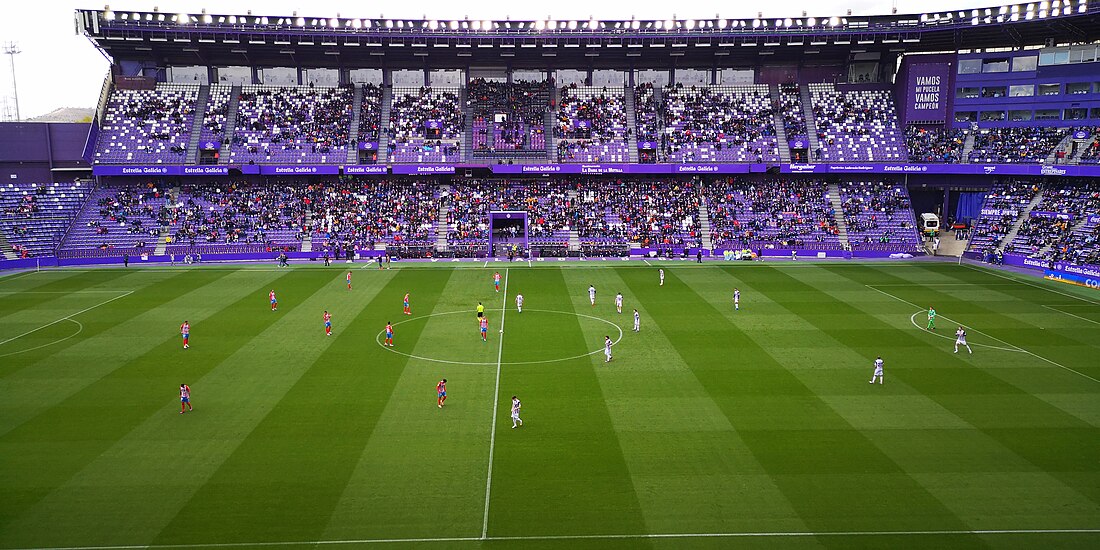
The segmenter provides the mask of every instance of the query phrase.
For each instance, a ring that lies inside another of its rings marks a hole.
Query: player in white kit
[[[517,294],[515,299],[516,301],[517,312],[522,313],[522,309],[524,301],[524,298],[522,294]]]
[[[634,309],[634,323],[633,332],[640,332],[640,315],[637,309]]]
[[[962,345],[972,354],[972,350],[966,341],[966,333],[963,327],[959,326],[956,332],[956,336],[957,338],[954,347],[954,353],[958,353],[959,346]]]
[[[871,384],[873,384],[877,378],[880,384],[883,384],[884,377],[883,376],[883,365],[884,363],[880,356],[875,359],[874,365],[874,371],[872,379],[870,381]]]
[[[618,313],[621,314],[622,312],[623,297],[621,293],[621,292],[616,295],[615,302],[616,308]]]
[[[740,293],[739,289],[735,288],[733,295],[733,300],[735,308],[735,311],[740,309],[739,308]]]
[[[596,290],[592,284],[588,289],[589,296],[591,305],[594,306],[595,302],[596,292]]]
[[[660,286],[664,286],[665,277],[665,273],[663,268],[662,267],[659,271],[660,282]]]
[[[513,395],[512,400],[511,417],[513,424],[512,429],[516,428],[518,423],[519,427],[523,425],[520,415],[521,403],[517,396]]]
[[[605,338],[605,362],[610,362],[612,359],[612,349],[613,343],[608,334]]]

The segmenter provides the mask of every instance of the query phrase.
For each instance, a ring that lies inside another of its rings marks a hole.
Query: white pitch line
[[[75,337],[81,333],[84,327],[80,322],[73,319],[67,319],[68,322],[74,323],[78,326],[78,330],[72,334],[58,340],[37,346],[21,350],[0,355],[0,358],[21,354],[55,345]]]
[[[1095,305],[1100,305],[1100,302],[1093,301],[1076,295],[1067,293],[1045,286],[1036,284],[1020,278],[1013,278],[997,273],[991,269],[981,269],[964,263],[963,266],[973,270],[995,276],[1004,279],[1023,284],[1058,294]]]
[[[1100,379],[1098,379],[1044,357],[1014,344],[992,336],[979,330],[971,328],[977,333],[981,334],[1012,347],[1022,352],[1062,369],[1098,383],[1100,383]],[[869,285],[863,285],[894,299],[921,309],[921,306],[898,297]],[[952,319],[945,316],[940,316],[947,321],[957,322]],[[964,323],[958,323],[960,326]]]
[[[928,331],[920,326],[916,321],[916,316],[924,313],[924,309],[911,315],[911,322],[913,326],[930,335],[949,340],[953,340],[950,336],[934,332]],[[972,345],[1005,351],[1021,353],[1026,353],[1026,351],[1016,347],[1009,348],[973,342]]]
[[[652,267],[652,263],[651,265],[648,259],[642,261],[648,266]]]
[[[120,295],[72,314],[61,318],[47,324],[31,330],[19,335],[0,342],[0,346],[28,335],[58,323],[69,320],[71,318],[101,306],[114,301],[125,297],[133,293],[135,291],[126,291],[125,294]]]
[[[1017,529],[894,531],[836,531],[814,532],[741,532],[685,533],[617,534],[471,537],[360,539],[220,543],[119,545],[19,548],[10,550],[113,550],[219,548],[309,546],[418,543],[442,543],[496,541],[500,542],[574,540],[634,540],[657,539],[738,538],[769,538],[844,537],[895,537],[997,535],[1085,534],[1099,534],[1100,528],[1080,529]]]
[[[494,397],[492,407],[492,418],[491,433],[485,496],[483,523],[481,539],[485,540],[487,536],[490,506],[491,485],[495,444],[495,435],[498,413],[496,409],[499,401],[499,391],[505,320],[507,308],[507,295],[509,270],[506,268],[501,316],[501,325],[499,339],[495,381]]]
[[[1046,305],[1042,305],[1042,307],[1082,320],[1091,323],[1096,324],[1100,324],[1100,322],[1073,314],[1056,308],[1055,306]]]

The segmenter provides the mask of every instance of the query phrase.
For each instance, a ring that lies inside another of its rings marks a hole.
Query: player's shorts
[[[325,324],[325,327],[329,327],[331,326],[331,322],[327,322],[327,321],[323,324]]]
[[[483,312],[478,312],[477,315],[478,319],[479,318],[483,317]]]
[[[519,420],[520,416],[518,412],[514,412],[511,414],[511,418]]]
[[[437,396],[440,397],[446,397],[446,392],[444,391],[442,392],[437,392]]]
[[[189,403],[189,398],[187,397],[181,397],[181,402],[184,403]]]
[[[488,328],[482,328],[480,329],[482,333],[487,333]]]
[[[185,339],[189,338],[189,333],[182,333],[182,338]]]
[[[965,339],[963,338],[961,338],[956,340],[956,344],[961,344],[965,345],[967,343]]]
[[[386,338],[389,339],[391,339],[393,335],[393,333],[389,332],[386,333]]]

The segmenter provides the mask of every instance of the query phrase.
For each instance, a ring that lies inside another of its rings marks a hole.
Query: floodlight
[[[536,29],[540,31],[544,30],[545,26],[545,22],[541,20],[537,21],[536,22]]]
[[[492,29],[492,25],[490,21],[483,21],[481,27],[482,25],[482,30],[487,31],[493,30]]]
[[[834,16],[830,18],[829,23],[831,26],[837,26],[839,23],[839,18],[836,16]]]
[[[575,30],[577,26],[577,22],[574,20],[572,20],[567,23],[568,30]]]
[[[815,26],[817,22],[815,18],[811,17],[807,20],[807,25],[810,26]]]
[[[718,24],[720,29],[724,29],[728,26],[728,21],[725,19],[721,19]]]
[[[114,21],[116,16],[114,12],[112,11],[106,11],[105,13],[104,11],[104,16],[105,20],[110,21]]]
[[[638,30],[640,27],[640,22],[636,20],[631,22],[631,28],[634,30]]]
[[[754,29],[755,29],[760,27],[761,21],[758,19],[754,19],[752,25]]]
[[[294,23],[298,26],[304,26],[305,24],[305,19],[302,17],[298,17]]]
[[[792,25],[792,20],[789,18],[785,18],[787,19],[784,19],[783,23],[785,27],[791,27]]]
[[[388,28],[393,28],[393,21],[391,20],[386,20],[385,23],[385,27]]]
[[[178,14],[176,22],[179,24],[186,24],[190,22],[190,18],[188,14],[183,13],[179,13],[181,14]]]

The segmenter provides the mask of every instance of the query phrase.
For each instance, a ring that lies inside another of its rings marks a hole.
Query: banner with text
[[[949,83],[950,65],[946,63],[915,63],[909,67],[907,94],[907,111],[906,115],[909,120],[932,121],[946,121],[947,87]]]

